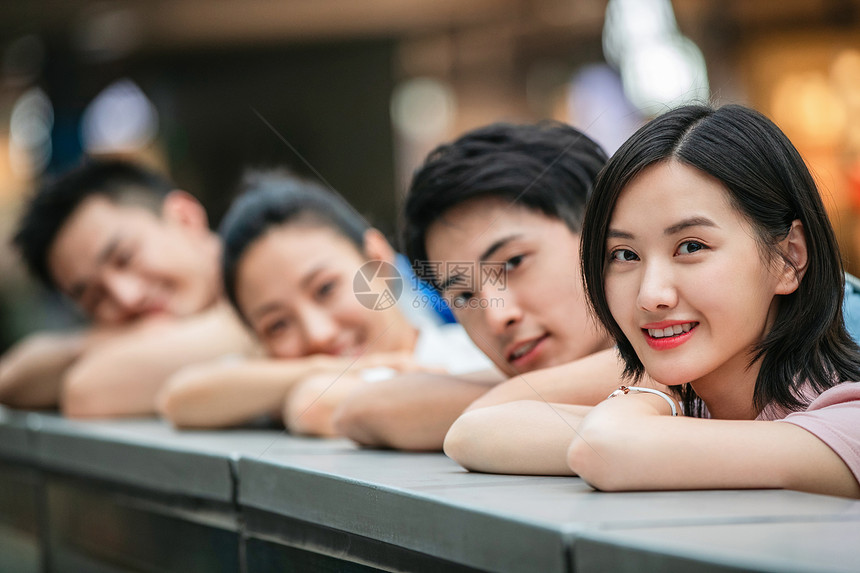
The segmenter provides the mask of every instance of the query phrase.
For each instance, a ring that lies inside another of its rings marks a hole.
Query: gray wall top
[[[470,474],[443,455],[361,450],[346,440],[321,440],[295,437],[278,430],[176,431],[164,422],[148,419],[84,422],[67,420],[52,414],[17,412],[0,407],[0,457],[56,471],[160,492],[239,504],[244,509],[320,525],[482,569],[498,571],[542,570],[547,571],[594,570],[609,563],[620,570],[656,559],[655,566],[675,566],[682,569],[691,563],[708,563],[719,568],[749,567],[770,570],[836,571],[851,569],[860,559],[860,501],[777,490],[599,493],[577,478]]]

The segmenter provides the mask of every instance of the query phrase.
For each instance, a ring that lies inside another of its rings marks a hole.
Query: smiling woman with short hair
[[[672,417],[665,397],[632,390],[596,406],[583,420],[567,455],[570,468],[600,490],[747,488],[783,488],[860,498],[860,350],[845,329],[842,313],[844,278],[837,243],[817,188],[800,155],[779,128],[758,112],[738,106],[689,106],[670,111],[639,130],[612,158],[599,178],[586,214],[583,237],[583,269],[589,298],[599,318],[615,338],[631,381],[645,374],[668,386],[688,416]]]

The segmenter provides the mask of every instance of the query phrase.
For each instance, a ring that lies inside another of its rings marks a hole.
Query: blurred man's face
[[[93,196],[84,201],[61,228],[48,254],[49,268],[60,290],[67,294],[96,322],[102,324],[122,324],[139,318],[162,314],[173,316],[186,316],[199,312],[215,302],[221,293],[218,256],[220,252],[217,238],[209,231],[202,206],[186,194],[173,193],[166,199],[161,216],[141,206],[118,204],[103,196]]]

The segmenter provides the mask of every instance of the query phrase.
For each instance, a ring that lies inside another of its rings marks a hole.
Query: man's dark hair
[[[130,162],[118,160],[90,160],[80,166],[43,185],[28,202],[20,219],[18,228],[12,240],[14,247],[19,251],[26,266],[31,273],[49,288],[57,288],[47,262],[48,254],[60,230],[85,200],[94,196],[103,196],[119,204],[134,203],[157,210],[165,196],[176,187],[167,179],[153,171]]]
[[[222,273],[226,296],[242,317],[236,296],[238,267],[247,250],[273,228],[299,224],[330,228],[350,241],[359,253],[364,254],[366,232],[370,227],[368,222],[341,196],[317,183],[299,178],[283,170],[254,170],[246,173],[240,189],[242,193],[230,207],[221,224],[219,230],[224,246],[222,258]]]
[[[420,264],[428,259],[425,242],[427,229],[453,207],[475,198],[497,197],[561,220],[575,233],[580,233],[584,209],[597,174],[608,158],[600,146],[574,127],[558,122],[545,122],[534,125],[493,124],[467,133],[451,143],[440,146],[430,153],[425,162],[415,173],[405,203],[401,237],[404,249],[419,276],[432,284],[437,277],[425,276],[431,266]]]

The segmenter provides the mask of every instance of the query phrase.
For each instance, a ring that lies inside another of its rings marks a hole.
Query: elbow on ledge
[[[319,376],[310,378],[294,387],[288,394],[283,406],[283,418],[285,425],[292,434],[325,437],[338,437],[333,421],[333,415],[339,401],[326,392],[332,381],[326,376]]]
[[[386,413],[379,411],[378,403],[373,400],[368,400],[359,395],[345,401],[334,412],[332,420],[335,431],[339,434],[346,437],[363,446],[383,448],[395,448],[393,444],[381,434],[378,424],[385,419]]]
[[[569,468],[589,485],[599,491],[610,492],[631,490],[631,485],[625,477],[622,461],[617,459],[618,455],[625,456],[624,452],[619,450],[616,446],[625,442],[617,423],[606,423],[601,420],[586,420],[580,427],[567,452],[567,463]]]
[[[156,412],[174,427],[180,429],[210,427],[201,420],[195,419],[194,414],[195,410],[194,405],[200,402],[199,392],[191,385],[187,384],[182,380],[176,380],[174,375],[165,385],[156,396],[155,406]]]
[[[469,471],[487,471],[480,462],[482,452],[476,436],[480,436],[482,431],[486,431],[486,425],[483,421],[483,411],[479,409],[462,414],[450,427],[444,439],[443,450],[447,456]]]
[[[106,395],[110,390],[95,382],[88,369],[74,366],[63,377],[60,400],[60,408],[63,415],[70,418],[108,417],[114,414],[108,407]]]

